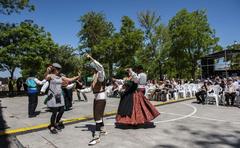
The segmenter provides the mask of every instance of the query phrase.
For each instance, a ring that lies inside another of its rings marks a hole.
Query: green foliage
[[[193,78],[195,78],[195,74],[197,67],[197,62],[200,58],[208,53],[212,48],[216,46],[219,39],[214,36],[215,32],[214,30],[210,28],[205,10],[200,10],[189,12],[185,9],[180,10],[169,22],[169,29],[172,42],[172,45],[170,53],[171,57],[176,61],[175,66],[177,72],[178,70],[178,77],[183,77],[187,72]],[[190,70],[187,68],[190,67]]]
[[[107,75],[111,77],[113,75],[113,71],[116,66],[125,67],[134,65],[135,61],[132,57],[134,56],[136,51],[142,48],[143,34],[141,30],[136,28],[134,22],[130,18],[126,16],[122,17],[122,25],[119,33],[114,33],[114,29],[111,22],[107,22],[105,16],[101,13],[89,12],[81,17],[79,21],[81,22],[82,29],[79,31],[78,36],[80,39],[80,52],[85,52],[86,50],[91,53],[93,57],[101,62],[105,67],[107,71]]]
[[[154,31],[159,24],[160,20],[160,16],[158,16],[155,12],[147,11],[143,11],[138,14],[138,19],[140,23],[141,27],[145,29],[145,32],[146,38],[151,39],[151,37]]]
[[[51,63],[57,62],[58,63],[63,67],[62,72],[64,74],[68,76],[72,76],[76,75],[79,70],[84,68],[82,66],[80,63],[82,62],[82,61],[78,55],[76,53],[76,49],[73,48],[67,45],[64,45],[57,48],[48,55],[50,55],[49,60],[50,58]]]
[[[98,59],[99,57],[99,55],[96,50],[95,52],[94,46],[98,45],[99,44],[104,40],[112,36],[112,34],[114,30],[113,24],[111,22],[107,22],[104,14],[103,13],[89,12],[79,18],[81,19],[77,20],[81,23],[81,29],[78,33],[78,36],[80,40],[80,48],[79,46],[80,52],[84,52],[86,51],[90,52],[93,56],[94,57]]]
[[[143,65],[148,74],[148,77],[151,79],[159,78],[161,74],[162,75],[167,72],[166,70],[168,66],[167,61],[165,60],[168,56],[168,52],[171,45],[171,41],[169,36],[168,27],[164,26],[160,21],[160,16],[157,16],[155,12],[148,11],[144,12],[141,12],[138,14],[138,18],[140,25],[143,29],[145,34],[145,41],[144,39],[145,47],[140,50],[138,50],[136,55],[138,63],[139,64]]]
[[[92,54],[93,57],[102,63],[106,68],[107,66],[108,73],[106,74],[111,75],[112,75],[112,70],[114,59],[114,51],[116,46],[115,45],[113,41],[113,36],[114,28],[112,23],[107,21],[104,14],[102,13],[92,12],[90,12],[80,17],[79,21],[81,24],[81,28],[79,32],[78,31],[78,36],[80,40],[80,44],[79,49],[80,53],[88,52]],[[83,63],[84,65],[87,61],[83,59]],[[83,72],[88,75],[90,73],[88,72]]]
[[[231,69],[235,70],[239,70],[240,68],[240,54],[234,54],[236,55],[232,55],[232,57],[229,57],[227,58],[231,59]],[[227,46],[227,50],[240,50],[240,44],[234,43],[234,44]]]
[[[29,1],[30,0],[0,0],[0,14],[9,15],[13,13],[19,13],[20,11],[26,9],[24,8],[28,8],[29,11],[34,11],[35,8],[34,5],[30,4]]]
[[[122,40],[122,41],[119,46],[120,51],[118,53],[118,57],[119,57],[117,65],[121,67],[133,67],[135,64],[136,66],[136,59],[132,58],[135,56],[136,51],[141,50],[143,47],[143,42],[144,36],[143,32],[135,27],[135,23],[129,17],[125,16],[123,16],[122,19],[122,25],[120,29],[120,33],[119,34]]]
[[[149,53],[148,58],[149,56],[152,60],[157,53],[158,39],[156,35],[157,34],[156,32],[159,25],[160,20],[160,16],[158,16],[154,13],[156,12],[147,11],[138,13],[138,18],[140,25],[144,30],[145,34],[145,44],[147,49],[144,51]]]
[[[25,21],[19,24],[1,24],[0,31],[1,32],[0,37],[0,62],[2,66],[3,70],[8,70],[11,74],[12,78],[16,67],[20,67],[23,71],[23,75],[28,74],[31,72],[36,73],[41,69],[48,63],[50,62],[48,58],[49,53],[54,50],[56,46],[51,38],[50,33],[44,31],[43,27],[40,27],[31,21]]]
[[[52,39],[50,33],[46,32],[43,27],[40,27],[31,21],[25,21],[19,24],[0,24],[0,70],[8,70],[12,77],[16,67],[21,68],[23,76],[27,76],[31,71],[42,77],[48,63],[57,62],[62,65],[64,74],[69,75],[75,75],[77,71],[81,70],[83,76],[89,76],[90,72],[86,70],[84,66],[87,61],[84,57],[79,56],[75,53],[82,55],[88,51],[94,58],[102,63],[106,71],[108,77],[115,75],[120,79],[126,73],[122,70],[127,67],[133,67],[142,64],[150,79],[155,79],[162,75],[167,75],[167,77],[191,78],[195,78],[195,74],[199,73],[197,66],[197,61],[211,50],[216,51],[222,50],[222,46],[216,45],[219,39],[215,37],[215,31],[210,28],[205,11],[201,10],[190,12],[184,9],[176,14],[169,22],[168,27],[162,24],[158,15],[154,12],[148,11],[138,13],[138,20],[142,29],[137,28],[134,21],[126,15],[121,18],[121,26],[119,32],[116,32],[112,23],[108,21],[103,13],[93,12],[86,13],[77,20],[82,24],[78,35],[80,42],[78,51],[68,45],[58,46]],[[33,11],[33,6],[29,4],[29,0],[23,0],[21,1],[0,1],[0,13],[5,14],[17,13],[24,8],[28,8]],[[238,49],[240,45],[234,45],[227,47],[230,49]],[[235,61],[239,61],[237,56]]]
[[[240,44],[235,43],[226,47],[228,51],[229,50],[240,50]]]

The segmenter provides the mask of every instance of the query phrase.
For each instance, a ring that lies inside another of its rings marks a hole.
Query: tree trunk
[[[14,67],[11,71],[10,69],[10,78],[13,79],[14,75],[15,68]]]
[[[196,66],[197,66],[194,62],[191,69],[191,75],[193,80],[195,80],[196,74]]]
[[[112,61],[109,61],[108,64],[109,69],[107,70],[109,70],[108,72],[110,79],[112,77],[113,71],[113,65]]]
[[[14,76],[15,66],[14,68],[6,67],[7,71],[10,73],[10,77],[12,80]]]

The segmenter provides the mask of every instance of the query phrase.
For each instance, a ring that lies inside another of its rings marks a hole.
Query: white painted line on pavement
[[[182,103],[180,104],[183,104],[192,108],[193,108],[193,112],[187,115],[185,115],[181,117],[176,118],[167,120],[159,121],[153,122],[156,124],[160,123],[171,122],[184,119],[190,117],[196,113],[197,112],[197,108],[194,106],[190,104]]]
[[[181,117],[176,118],[167,120],[157,121],[153,123],[157,124],[160,123],[171,122],[184,119],[190,117],[196,113],[197,112],[197,108],[194,106],[190,104],[182,103],[180,104],[183,104],[192,108],[193,108],[193,112],[189,113],[191,114],[183,115],[179,114],[171,113],[160,112],[160,113],[169,114],[181,116]],[[112,126],[116,124],[114,123],[106,123],[105,121],[105,125],[108,126]],[[89,123],[79,124],[81,125],[92,124],[90,125],[94,124],[93,125],[96,123],[92,122],[93,123],[87,122]]]

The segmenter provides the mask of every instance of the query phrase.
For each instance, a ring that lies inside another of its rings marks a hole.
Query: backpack
[[[37,86],[36,81],[35,83],[34,79],[27,79],[26,83],[29,88],[36,88]]]

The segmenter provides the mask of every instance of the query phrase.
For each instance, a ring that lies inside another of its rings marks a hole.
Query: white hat
[[[56,68],[61,69],[63,67],[61,65],[57,63],[53,63],[52,66]]]

